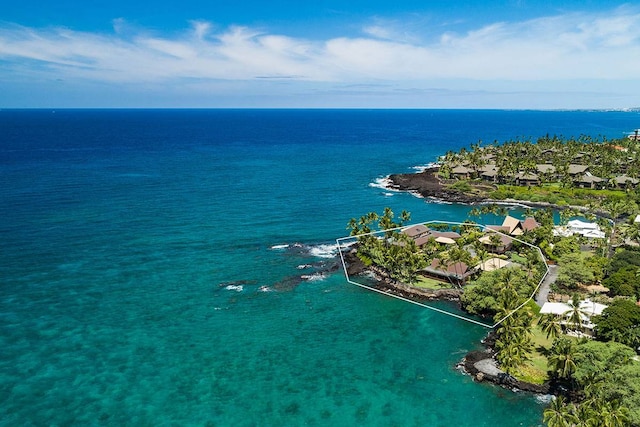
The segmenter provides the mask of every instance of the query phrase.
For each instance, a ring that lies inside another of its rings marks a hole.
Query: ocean
[[[412,222],[434,220],[464,221],[469,207],[428,202],[417,197],[380,188],[381,179],[391,173],[404,173],[436,160],[439,155],[473,143],[549,134],[618,137],[640,125],[639,112],[590,112],[420,110],[0,110],[0,426],[308,426],[541,426],[545,399],[474,382],[454,367],[468,351],[479,348],[485,328],[349,285],[336,265],[334,239],[345,236],[348,219],[388,207],[412,212]]]

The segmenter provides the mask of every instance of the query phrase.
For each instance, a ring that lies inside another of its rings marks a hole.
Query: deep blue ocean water
[[[540,426],[544,402],[533,396],[475,383],[455,369],[455,364],[485,336],[487,329],[346,284],[341,271],[319,275],[318,270],[332,265],[331,245],[345,234],[348,219],[387,206],[412,211],[414,221],[465,219],[468,207],[429,203],[407,194],[389,192],[370,184],[389,173],[406,172],[470,143],[549,134],[619,137],[640,125],[638,112],[261,110],[0,110],[0,426],[100,425],[174,426]]]

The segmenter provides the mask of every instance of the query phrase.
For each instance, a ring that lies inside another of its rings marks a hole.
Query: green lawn
[[[547,359],[544,353],[551,347],[553,340],[547,338],[537,326],[532,328],[532,338],[534,349],[530,356],[531,360],[523,366],[520,367],[514,376],[518,379],[527,382],[535,384],[542,384],[548,379],[547,370]]]
[[[449,283],[447,283],[423,276],[419,276],[418,281],[411,286],[426,289],[436,290],[443,289],[451,289],[453,286]]]

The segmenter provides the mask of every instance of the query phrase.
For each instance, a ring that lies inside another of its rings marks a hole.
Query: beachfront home
[[[422,275],[458,285],[459,286],[463,285],[466,281],[475,271],[471,270],[467,264],[463,262],[457,262],[449,264],[444,263],[439,258],[434,258],[428,267],[425,268],[419,271]]]
[[[487,229],[503,233],[514,236],[520,236],[526,232],[531,231],[539,227],[541,225],[532,217],[528,217],[523,221],[509,215],[507,215],[500,226],[495,225],[491,225],[487,226]]]
[[[574,332],[580,332],[590,336],[594,335],[593,331],[595,326],[591,320],[594,315],[601,315],[603,311],[607,306],[587,299],[580,302],[578,306],[578,312],[580,319],[580,324],[574,324],[571,318],[575,310],[570,299],[568,303],[556,302],[546,302],[540,310],[540,314],[552,314],[561,318],[560,324],[567,330]]]
[[[460,179],[470,179],[472,174],[474,170],[465,166],[459,165],[454,167],[451,171],[451,175],[455,178]]]
[[[420,224],[404,229],[402,232],[413,239],[417,239],[425,235],[429,234],[431,230],[427,227],[424,225]]]
[[[498,254],[502,254],[511,249],[513,243],[513,239],[505,234],[497,233],[492,233],[490,232],[481,237],[479,241],[485,245],[490,251]]]
[[[540,179],[538,175],[534,173],[524,172],[520,172],[515,175],[515,181],[516,185],[523,186],[531,186],[540,184]]]

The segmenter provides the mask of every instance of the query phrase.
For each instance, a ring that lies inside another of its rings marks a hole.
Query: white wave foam
[[[454,203],[452,202],[451,202],[436,198],[432,197],[429,197],[429,202],[435,204],[439,204],[450,205]]]
[[[295,267],[299,270],[301,270],[313,267],[311,264],[302,264]]]
[[[322,245],[312,246],[309,250],[309,254],[315,257],[322,258],[334,258],[337,254],[339,248],[337,244],[320,244]]]
[[[224,288],[227,290],[232,290],[238,292],[242,292],[244,289],[245,288],[241,285],[228,285]]]
[[[267,286],[260,286],[258,290],[258,292],[271,292],[274,290]]]
[[[554,396],[549,394],[545,395],[537,395],[535,398],[537,402],[541,404],[548,405],[554,398]]]
[[[384,176],[386,177],[380,177],[376,178],[373,182],[369,183],[369,187],[382,189],[385,190],[396,191],[398,190],[395,190],[391,187],[392,183],[388,176]]]
[[[428,169],[430,169],[438,165],[436,164],[438,163],[431,162],[424,165],[417,165],[410,168],[413,170],[414,170],[419,173],[423,172]]]
[[[277,245],[272,245],[270,248],[270,249],[275,250],[285,249],[289,247],[291,245],[287,244],[279,244]]]
[[[383,196],[388,197],[392,197],[396,194],[388,192],[384,192],[383,194],[382,192]]]
[[[326,275],[322,273],[313,273],[315,274],[308,275],[304,275],[300,276],[303,280],[310,281],[320,281],[325,279],[326,277]]]

